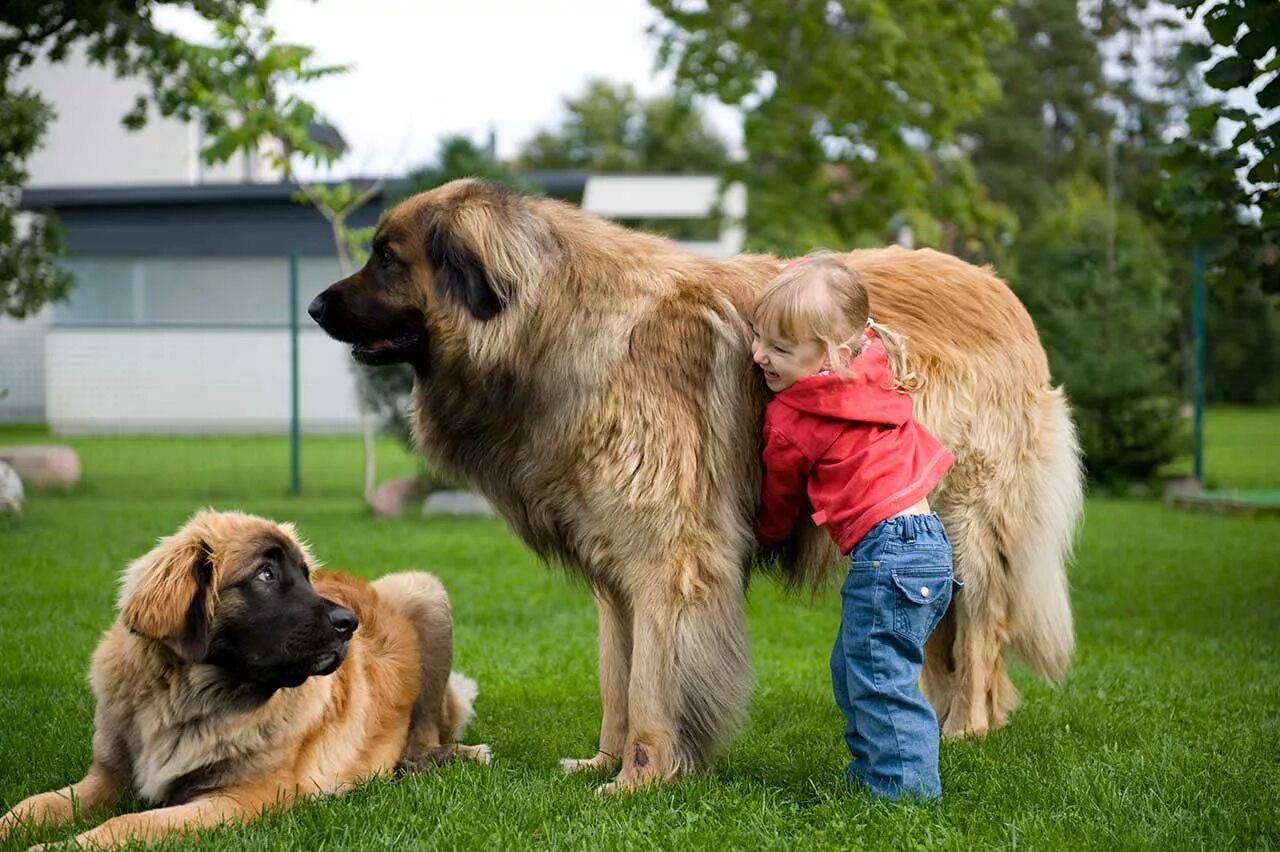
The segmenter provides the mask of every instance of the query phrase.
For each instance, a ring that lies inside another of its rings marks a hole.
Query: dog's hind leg
[[[628,731],[628,691],[630,678],[632,647],[632,621],[630,608],[607,589],[596,587],[595,592],[599,616],[599,674],[602,714],[598,753],[593,757],[585,759],[564,758],[560,762],[561,769],[566,772],[592,771],[600,769],[614,770],[619,766]]]
[[[940,499],[938,508],[953,543],[957,577],[966,584],[953,596],[952,611],[927,646],[922,685],[937,714],[943,736],[985,735],[991,729],[1003,726],[1017,702],[1017,693],[1005,668],[1003,650],[1009,639],[1009,566],[1002,553],[994,525],[979,502],[954,503]]]
[[[379,596],[406,616],[412,625],[419,641],[421,677],[419,694],[413,708],[402,766],[415,768],[442,763],[457,758],[489,762],[488,746],[462,746],[456,744],[472,714],[472,704],[477,690],[474,681],[452,672],[452,623],[449,599],[441,583],[430,573],[410,571],[387,575],[371,584]]]
[[[29,820],[38,825],[57,825],[72,821],[78,816],[113,806],[123,787],[122,782],[101,763],[95,762],[82,780],[68,787],[35,795],[21,801],[0,819],[0,840],[7,835],[21,823]]]

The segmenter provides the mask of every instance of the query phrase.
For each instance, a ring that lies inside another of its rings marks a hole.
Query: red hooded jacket
[[[763,458],[765,466],[761,505],[756,527],[757,538],[766,545],[780,542],[790,535],[807,498],[815,524],[824,525],[845,554],[851,550],[874,525],[925,498],[954,461],[954,455],[912,417],[912,397],[891,388],[893,379],[882,342],[872,336],[850,365],[851,377],[823,373],[802,379],[775,395],[765,409]]]

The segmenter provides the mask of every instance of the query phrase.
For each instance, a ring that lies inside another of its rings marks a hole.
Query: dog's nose
[[[325,298],[325,294],[321,293],[312,300],[308,307],[308,313],[315,322],[320,323],[325,313],[327,303]]]
[[[348,608],[339,606],[329,610],[329,620],[335,631],[345,639],[350,638],[358,627],[359,621],[357,615]]]

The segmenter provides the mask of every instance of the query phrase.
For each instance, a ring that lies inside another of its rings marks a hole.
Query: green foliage
[[[294,155],[318,164],[329,164],[341,154],[311,133],[319,118],[315,107],[296,93],[302,85],[349,70],[346,66],[316,66],[311,48],[277,42],[275,30],[259,15],[251,11],[229,15],[215,23],[216,41],[210,45],[181,43],[175,48],[183,59],[183,73],[172,80],[152,80],[156,90],[153,100],[162,115],[177,117],[185,121],[202,120],[210,140],[201,154],[208,163],[224,162],[242,151],[265,150],[288,175]],[[147,101],[139,100],[129,120],[140,120],[145,116]]]
[[[19,211],[18,206],[20,188],[27,179],[25,163],[38,144],[51,115],[49,107],[29,90],[6,92],[0,83],[0,314],[21,319],[34,314],[45,304],[65,298],[72,284],[71,275],[57,263],[65,249],[62,229],[57,219],[51,216]]]
[[[749,193],[748,233],[752,247],[794,253],[816,245],[839,246],[884,242],[895,214],[913,226],[920,240],[974,255],[990,244],[1009,222],[1002,209],[988,200],[956,139],[956,130],[998,95],[997,83],[986,61],[985,47],[1008,32],[1000,17],[1001,0],[978,0],[962,4],[933,0],[900,3],[872,0],[782,2],[778,0],[650,0],[663,19],[655,28],[660,40],[659,62],[674,70],[679,90],[710,95],[743,110],[747,161],[730,174],[746,183]]]
[[[1206,330],[1206,393],[1209,401],[1254,404],[1280,404],[1280,294],[1265,294],[1256,280],[1244,285],[1230,296],[1212,291],[1207,307]]]
[[[1134,210],[1109,202],[1096,184],[1077,181],[1062,188],[1063,207],[1047,215],[1019,247],[1017,292],[1035,320],[1048,353],[1054,378],[1066,388],[1079,429],[1090,479],[1106,486],[1148,480],[1181,450],[1182,427],[1179,418],[1179,370],[1170,346],[1178,312],[1169,297],[1169,265],[1159,244]]]
[[[1011,3],[1008,12],[1014,38],[989,45],[990,66],[1000,82],[1001,96],[961,130],[973,145],[972,156],[979,178],[994,200],[1010,208],[1022,228],[1033,228],[1043,212],[1057,205],[1056,190],[1060,182],[1083,172],[1102,180],[1104,148],[1115,119],[1104,109],[1097,95],[1107,87],[1097,41],[1080,16],[1077,0],[1039,0]]]
[[[1210,276],[1219,291],[1228,294],[1254,280],[1267,292],[1280,293],[1280,124],[1275,111],[1280,103],[1280,6],[1275,0],[1175,0],[1189,19],[1199,14],[1215,48],[1203,43],[1189,43],[1182,49],[1187,61],[1214,62],[1204,75],[1204,82],[1217,91],[1236,93],[1240,102],[1251,92],[1256,105],[1225,107],[1219,100],[1210,100],[1189,112],[1187,130],[1170,149],[1164,161],[1176,183],[1164,199],[1164,208],[1190,240],[1205,247],[1210,265]],[[1216,142],[1219,121],[1230,121],[1235,132],[1225,149]],[[1245,173],[1245,181],[1224,179],[1225,170]]]
[[[520,159],[521,168],[533,170],[582,169],[604,172],[658,172],[679,173],[723,171],[728,159],[726,144],[709,126],[692,98],[682,94],[640,99],[631,86],[596,79],[589,81],[581,95],[564,99],[566,115],[559,127],[538,132],[524,147]]]

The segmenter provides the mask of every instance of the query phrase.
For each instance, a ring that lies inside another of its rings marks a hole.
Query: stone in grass
[[[451,515],[492,516],[496,513],[483,496],[471,491],[445,490],[435,492],[428,496],[422,506],[422,516]]]
[[[34,491],[52,488],[69,488],[79,483],[81,476],[81,466],[76,452],[70,446],[54,445],[12,445],[0,447],[0,460],[12,466],[27,486]]]
[[[419,476],[408,476],[390,480],[377,487],[368,501],[373,514],[378,517],[396,517],[402,514],[410,502],[421,501],[431,488],[425,477]]]
[[[0,461],[0,515],[9,514],[17,515],[21,513],[24,499],[24,491],[22,481],[13,467],[4,462]]]

